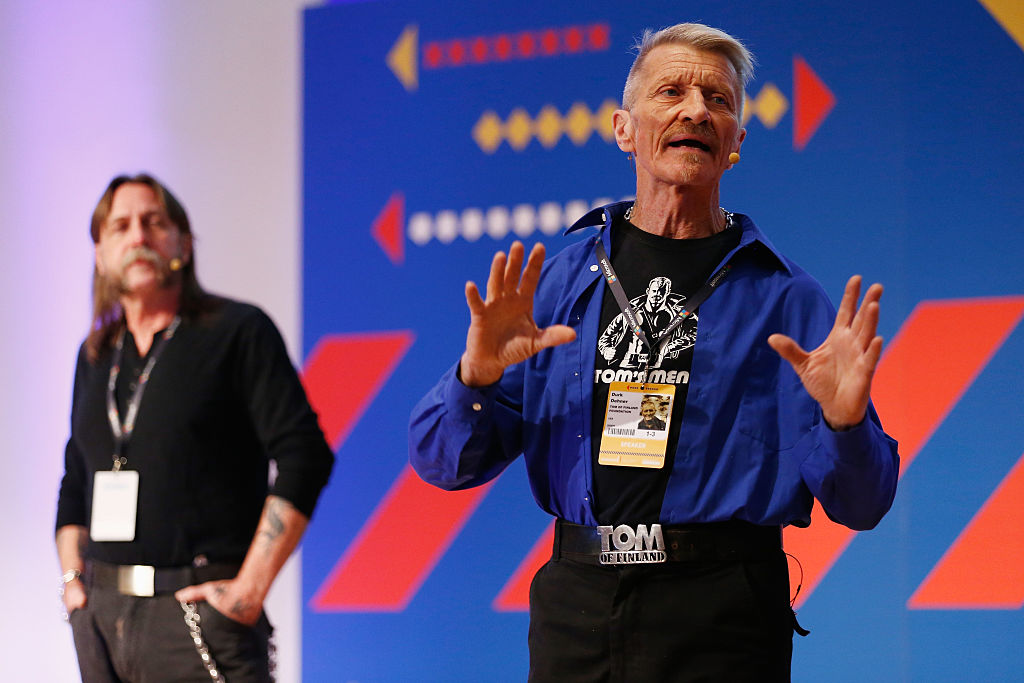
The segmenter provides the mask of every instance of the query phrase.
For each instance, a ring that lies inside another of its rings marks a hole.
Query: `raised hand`
[[[538,328],[533,318],[533,300],[544,259],[544,246],[539,243],[534,246],[523,269],[525,247],[518,240],[511,245],[508,256],[498,251],[493,258],[486,291],[486,299],[482,298],[474,282],[467,282],[465,292],[471,318],[465,351],[460,361],[460,375],[464,384],[473,387],[485,386],[498,381],[507,367],[525,360],[546,348],[572,341],[576,338],[575,330],[565,325],[553,325],[542,330]]]
[[[768,339],[769,345],[792,365],[809,394],[820,404],[824,419],[833,429],[840,430],[855,426],[863,420],[869,402],[871,381],[881,353],[883,339],[876,334],[882,285],[875,283],[868,289],[859,308],[857,306],[861,284],[861,276],[853,276],[847,283],[834,325],[825,341],[817,349],[807,353],[790,337],[780,334],[772,334]]]

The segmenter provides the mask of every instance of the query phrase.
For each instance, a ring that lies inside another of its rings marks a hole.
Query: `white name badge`
[[[675,385],[666,384],[611,382],[609,386],[608,400],[599,451],[599,464],[608,465],[658,469],[664,466],[675,391]]]
[[[95,472],[90,530],[90,536],[93,541],[133,541],[135,536],[139,479],[138,471],[125,471],[99,471]]]

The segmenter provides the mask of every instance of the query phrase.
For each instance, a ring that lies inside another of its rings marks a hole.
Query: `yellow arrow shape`
[[[418,86],[418,66],[417,62],[418,48],[418,25],[407,25],[386,56],[386,63],[407,91],[415,91]]]
[[[988,11],[1016,42],[1024,51],[1024,4],[1019,0],[979,0],[980,4]]]

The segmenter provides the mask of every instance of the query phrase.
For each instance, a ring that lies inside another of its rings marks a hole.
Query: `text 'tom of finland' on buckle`
[[[647,564],[664,563],[667,559],[666,548],[661,524],[655,523],[648,529],[646,524],[638,524],[635,530],[630,525],[606,526],[597,526],[601,541],[601,551],[598,558],[600,563],[604,565],[633,564]]]

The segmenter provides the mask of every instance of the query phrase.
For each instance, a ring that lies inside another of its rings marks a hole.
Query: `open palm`
[[[772,334],[767,342],[791,364],[808,392],[821,406],[824,418],[831,427],[838,430],[851,427],[861,422],[865,415],[870,396],[871,381],[881,353],[883,339],[876,335],[882,286],[874,283],[867,291],[858,310],[857,305],[861,283],[861,276],[852,276],[847,284],[832,329],[822,345],[810,352],[804,351],[794,339],[781,334]]]
[[[467,282],[465,291],[471,317],[466,346],[460,365],[461,380],[468,386],[485,386],[498,381],[507,367],[525,360],[546,348],[575,340],[574,329],[564,325],[554,325],[544,329],[538,328],[533,317],[533,300],[544,259],[544,247],[539,243],[534,246],[523,269],[525,249],[519,241],[512,243],[507,256],[502,252],[496,253],[493,259],[487,285],[486,298],[482,298],[474,282]]]

